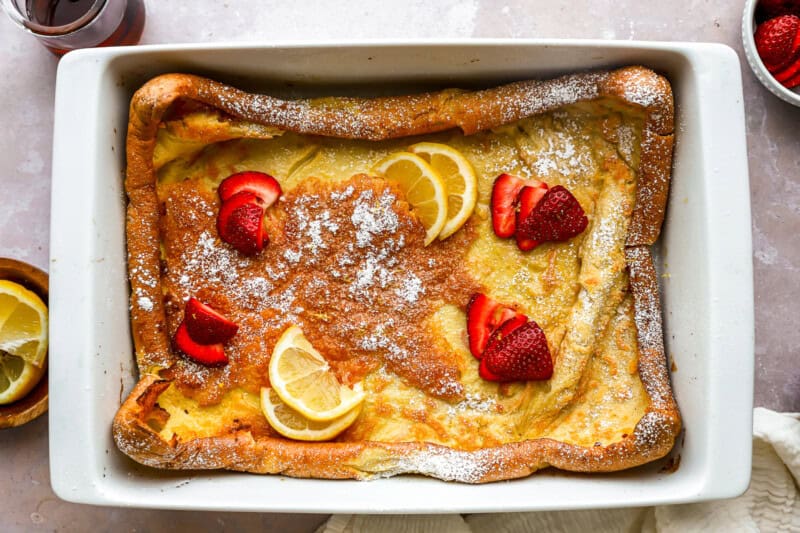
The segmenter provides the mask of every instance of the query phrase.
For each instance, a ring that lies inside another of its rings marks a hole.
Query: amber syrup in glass
[[[90,10],[95,0],[26,0],[28,14],[30,20],[44,26],[57,27],[75,22]],[[145,10],[143,0],[127,0],[127,5],[122,19],[116,28],[105,29],[109,36],[99,44],[95,44],[96,47],[138,44],[141,37],[145,20]],[[56,55],[60,56],[71,50],[60,48],[44,43],[47,48]],[[87,25],[96,22],[91,20]]]

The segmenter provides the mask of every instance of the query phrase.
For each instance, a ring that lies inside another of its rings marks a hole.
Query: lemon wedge
[[[445,223],[437,237],[441,240],[446,239],[462,227],[471,215],[475,207],[477,199],[477,178],[471,163],[457,150],[445,144],[428,142],[422,142],[410,146],[409,151],[425,160],[437,172],[444,182],[447,195],[447,217]]]
[[[419,156],[408,152],[395,152],[380,161],[373,169],[375,173],[397,184],[404,193],[408,202],[415,210],[426,231],[425,246],[436,240],[447,220],[447,191],[444,181],[432,166]]]
[[[269,368],[269,376],[272,387],[283,402],[304,417],[312,421],[327,422],[341,417],[361,404],[364,398],[363,388],[359,382],[353,389],[339,383],[326,360],[308,341],[299,327],[293,325],[286,329],[279,339],[272,353]]]
[[[270,425],[282,435],[290,439],[306,441],[320,441],[332,439],[352,424],[360,413],[361,403],[340,417],[324,422],[310,420],[284,403],[273,388],[261,388],[261,408]]]
[[[48,342],[48,332],[47,307],[39,296],[17,283],[7,280],[0,280],[0,404],[6,404],[22,399],[38,382],[44,373]]]

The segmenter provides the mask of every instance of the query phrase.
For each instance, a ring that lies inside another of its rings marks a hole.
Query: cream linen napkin
[[[746,493],[738,498],[694,504],[627,509],[463,515],[404,516],[334,515],[316,533],[451,533],[583,532],[602,533],[633,532],[654,533],[670,532],[681,533],[691,531],[747,532],[800,531],[800,415],[779,413],[756,407],[754,414],[753,460],[751,484]]]

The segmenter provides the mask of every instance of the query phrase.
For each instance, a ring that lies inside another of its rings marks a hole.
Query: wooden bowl
[[[42,415],[48,408],[48,371],[46,370],[38,384],[23,398],[13,403],[0,406],[0,429],[15,427],[22,425]],[[16,260],[5,258],[0,258],[0,279],[10,280],[19,284],[34,292],[41,297],[45,304],[48,304],[49,281],[48,274],[33,266]]]

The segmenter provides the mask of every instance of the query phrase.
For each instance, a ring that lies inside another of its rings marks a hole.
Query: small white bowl
[[[744,51],[748,62],[752,70],[760,82],[771,92],[779,98],[795,106],[800,107],[800,88],[796,87],[792,90],[788,89],[775,79],[767,69],[760,57],[756,48],[754,36],[756,28],[755,17],[755,13],[759,0],[747,0],[744,9],[742,23],[742,36]]]

